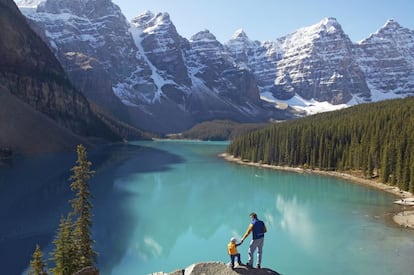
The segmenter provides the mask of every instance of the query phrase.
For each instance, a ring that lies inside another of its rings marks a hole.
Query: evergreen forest
[[[241,135],[245,134],[248,132],[264,128],[270,124],[266,123],[240,123],[232,121],[226,120],[216,120],[212,121],[208,121],[200,123],[196,125],[190,129],[180,134],[170,135],[167,137],[172,138],[196,139],[201,140],[219,141],[229,140]]]
[[[272,165],[346,172],[354,171],[363,173],[366,178],[378,178],[382,182],[410,192],[414,192],[414,96],[403,99],[389,100],[375,103],[363,104],[337,111],[319,114],[303,118],[273,124],[265,129],[252,132],[232,140],[227,149],[228,153],[243,160]]]

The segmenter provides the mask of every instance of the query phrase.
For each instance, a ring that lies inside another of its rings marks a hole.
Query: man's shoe
[[[247,267],[252,267],[252,263],[251,265],[248,261],[246,264]]]
[[[256,268],[260,269],[261,268],[260,264],[257,264]]]

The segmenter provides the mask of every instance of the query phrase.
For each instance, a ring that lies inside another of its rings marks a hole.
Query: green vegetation
[[[91,163],[87,159],[87,155],[85,147],[80,144],[77,149],[78,157],[76,162],[78,166],[75,166],[71,169],[73,173],[70,179],[73,180],[71,187],[72,191],[77,191],[75,198],[71,201],[73,210],[73,215],[77,218],[74,223],[73,240],[74,238],[74,246],[76,250],[79,262],[79,269],[90,266],[95,262],[96,254],[93,250],[93,244],[94,242],[91,238],[91,234],[90,229],[92,225],[91,213],[92,205],[90,201],[91,195],[89,191],[88,182],[95,172],[90,170]]]
[[[36,245],[36,248],[32,256],[33,260],[31,261],[30,262],[30,267],[29,274],[32,275],[43,275],[48,274],[45,272],[46,264],[46,263],[42,260],[43,254],[39,246],[40,245]]]
[[[214,121],[209,121],[198,124],[189,130],[179,134],[168,136],[171,138],[196,139],[201,140],[208,140],[215,141],[228,140],[255,130],[261,129],[269,125],[264,123],[258,124],[251,123],[245,124],[235,122],[227,120],[216,120]]]
[[[61,218],[57,235],[53,243],[55,247],[54,251],[51,254],[50,260],[55,263],[55,267],[51,268],[50,271],[54,274],[72,274],[80,270],[79,265],[79,261],[77,257],[77,251],[76,251],[74,234],[72,229],[73,225],[71,215],[70,213],[66,219]]]
[[[250,161],[273,165],[287,166],[326,170],[349,171],[355,170],[363,172],[364,176],[369,178],[378,177],[384,183],[397,186],[403,190],[414,191],[414,97],[385,101],[376,103],[364,104],[338,111],[320,114],[300,119],[275,124],[265,129],[259,130],[234,139],[228,147],[228,153],[236,157]]]
[[[52,274],[67,275],[75,273],[85,267],[93,266],[96,261],[96,254],[93,249],[94,242],[91,238],[92,215],[91,213],[92,205],[90,201],[91,194],[90,193],[88,183],[94,172],[90,168],[92,163],[87,160],[87,153],[84,145],[78,145],[77,150],[78,157],[75,165],[71,170],[74,174],[69,178],[73,181],[70,186],[72,190],[76,192],[75,198],[71,201],[73,211],[68,214],[66,219],[62,217],[60,221],[59,228],[57,234],[53,243],[55,246],[50,259],[56,265],[49,270]],[[42,260],[42,252],[37,244],[31,263],[31,273],[36,275],[45,274],[44,269],[45,265]]]

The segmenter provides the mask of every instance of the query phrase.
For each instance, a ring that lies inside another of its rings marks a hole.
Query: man
[[[246,239],[251,232],[252,232],[252,239],[249,246],[248,253],[248,261],[247,266],[253,267],[253,255],[257,247],[258,250],[257,255],[257,268],[261,268],[262,250],[264,242],[264,236],[267,231],[267,229],[265,225],[262,221],[257,218],[257,214],[253,212],[253,213],[250,214],[251,222],[246,232],[242,238],[241,241],[242,242]]]

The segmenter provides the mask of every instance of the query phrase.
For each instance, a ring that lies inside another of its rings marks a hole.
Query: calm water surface
[[[284,274],[414,274],[414,231],[401,229],[389,223],[390,212],[394,210],[392,203],[394,197],[389,194],[333,178],[314,175],[291,173],[238,165],[221,160],[216,154],[225,151],[226,143],[178,141],[159,141],[155,142],[139,142],[123,146],[112,146],[91,152],[89,156],[97,173],[91,183],[91,188],[94,195],[94,217],[93,236],[99,256],[98,264],[102,274],[146,274],[158,271],[169,272],[202,261],[217,261],[228,262],[226,246],[231,236],[241,238],[248,225],[250,212],[255,211],[267,226],[262,265]],[[65,215],[69,209],[67,201],[74,196],[69,188],[70,169],[74,164],[76,157],[73,153],[19,158],[8,165],[0,167],[0,262],[5,274],[21,274],[26,269],[36,243],[40,244],[46,255],[52,249],[51,244],[61,215]],[[238,248],[244,263],[247,259],[248,241]]]

